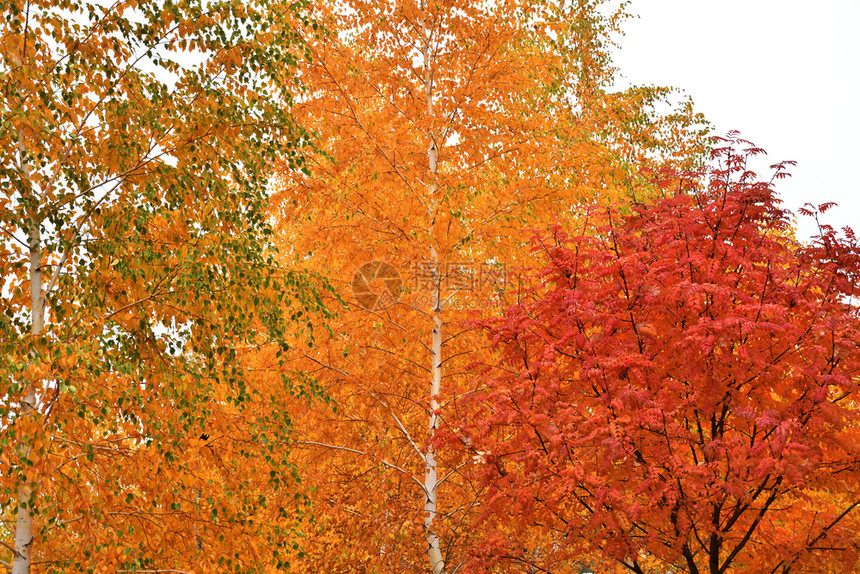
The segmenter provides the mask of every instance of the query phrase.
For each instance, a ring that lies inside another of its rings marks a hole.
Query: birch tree
[[[686,158],[697,143],[687,114],[672,120],[655,115],[651,107],[665,93],[644,88],[611,94],[607,38],[623,16],[609,9],[607,17],[594,3],[482,2],[405,2],[350,1],[341,7],[317,6],[326,33],[306,36],[313,56],[301,73],[309,88],[296,112],[314,130],[320,153],[311,158],[307,173],[282,172],[275,201],[279,242],[295,256],[289,263],[328,272],[350,306],[333,325],[334,338],[294,359],[320,380],[337,407],[302,411],[301,465],[310,470],[319,530],[307,549],[306,571],[456,571],[473,535],[481,494],[460,472],[461,463],[434,446],[448,410],[472,387],[464,366],[480,341],[461,325],[470,305],[498,305],[505,295],[504,266],[524,262],[528,247],[513,230],[576,217],[579,204],[590,199],[625,200],[638,169],[667,145]]]
[[[274,258],[265,216],[267,165],[275,154],[295,166],[301,134],[288,113],[290,74],[300,50],[292,27],[302,7],[261,2],[28,0],[4,0],[0,52],[0,164],[3,291],[0,348],[0,509],[14,518],[3,564],[15,574],[27,574],[37,562],[41,571],[177,571],[259,570],[282,561],[300,507],[292,501],[293,470],[282,456],[272,458],[273,442],[288,435],[288,418],[275,399],[284,390],[256,384],[239,362],[249,346],[277,346],[304,302],[316,306],[304,276],[281,269]],[[254,400],[257,416],[251,422],[245,408]]]

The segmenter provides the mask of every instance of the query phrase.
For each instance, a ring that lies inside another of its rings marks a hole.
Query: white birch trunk
[[[428,189],[429,201],[428,212],[430,236],[430,258],[434,290],[432,302],[433,323],[431,349],[431,372],[429,434],[431,442],[438,427],[440,406],[438,399],[441,390],[442,368],[442,310],[443,302],[439,255],[433,242],[436,205],[435,195],[436,191],[435,177],[438,166],[438,151],[434,135],[431,131],[428,152],[428,159],[430,178]],[[438,473],[434,449],[430,444],[424,453],[425,463],[424,491],[425,497],[425,526],[428,557],[433,574],[445,574],[445,563],[439,539],[434,527],[434,521],[438,513],[437,499]],[[423,24],[424,40],[423,52],[425,93],[428,117],[433,117],[433,78],[430,64],[431,36],[425,19]]]
[[[15,530],[14,555],[10,574],[30,574],[34,521],[31,505],[31,501],[37,485],[23,481],[19,486],[17,516]],[[30,265],[31,315],[31,336],[35,339],[43,334],[45,302],[43,292],[41,263],[42,257],[40,223],[37,215],[39,207],[34,205],[29,223],[28,237]],[[23,416],[32,416],[36,414],[36,384],[31,383],[23,400]],[[32,182],[23,144],[19,137],[19,168],[24,179],[32,185]],[[25,456],[29,457],[31,445],[25,447]],[[35,191],[31,187],[31,194]]]

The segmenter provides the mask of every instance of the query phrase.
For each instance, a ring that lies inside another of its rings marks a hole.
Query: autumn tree
[[[856,405],[860,360],[860,320],[856,300],[860,270],[860,250],[850,229],[841,237],[828,227],[808,245],[793,240],[792,215],[780,207],[772,181],[759,181],[746,162],[760,151],[732,135],[712,152],[715,167],[707,173],[662,182],[665,197],[626,216],[617,209],[595,209],[575,232],[556,231],[536,245],[547,266],[535,274],[522,302],[482,325],[505,360],[484,374],[485,389],[476,395],[453,437],[477,462],[473,470],[491,489],[488,518],[513,530],[536,527],[554,534],[562,558],[582,549],[597,550],[629,572],[749,573],[846,572],[858,570],[860,511],[860,414]],[[473,572],[511,552],[517,537],[490,535],[474,557]],[[785,175],[785,163],[774,166],[777,178]]]
[[[242,357],[259,348],[274,354],[295,331],[295,319],[319,306],[304,274],[284,270],[274,258],[266,216],[268,167],[273,156],[294,166],[301,135],[288,113],[290,74],[300,50],[293,28],[303,9],[300,4],[188,0],[93,2],[85,0],[10,0],[3,2],[0,53],[0,138],[2,313],[0,317],[0,498],[5,566],[13,572],[134,572],[194,570],[198,572],[257,571],[282,564],[295,541],[291,534],[304,505],[294,499],[294,469],[286,458],[289,418],[283,399],[293,389],[279,376],[272,381],[254,375]]]
[[[462,369],[479,340],[460,326],[471,305],[498,305],[504,288],[504,268],[528,256],[528,243],[517,230],[577,219],[584,198],[609,202],[627,198],[641,167],[670,149],[689,161],[697,144],[690,113],[663,119],[651,107],[666,94],[653,88],[614,93],[609,88],[613,72],[608,55],[609,38],[624,15],[614,7],[593,2],[451,2],[354,0],[339,4],[315,6],[322,31],[305,35],[312,58],[300,68],[307,89],[296,109],[301,122],[313,130],[319,153],[311,157],[304,175],[289,169],[280,175],[273,206],[282,252],[292,254],[289,264],[328,272],[348,306],[332,326],[335,337],[293,359],[319,381],[332,401],[301,412],[300,464],[313,484],[318,533],[307,545],[306,571],[456,571],[475,533],[472,520],[481,495],[446,454],[435,450],[433,439],[457,398],[472,391]]]

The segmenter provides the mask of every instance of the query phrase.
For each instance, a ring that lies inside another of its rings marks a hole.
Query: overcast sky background
[[[838,228],[848,225],[860,234],[860,107],[860,0],[669,0],[633,0],[629,9],[639,17],[627,21],[615,59],[627,83],[672,86],[683,89],[714,126],[718,135],[733,129],[768,152],[767,165],[783,160],[797,160],[792,178],[780,180],[776,186],[786,206],[793,211],[805,203],[837,202],[839,206],[826,214],[825,221]],[[805,218],[799,218],[799,237],[808,238],[816,228]]]

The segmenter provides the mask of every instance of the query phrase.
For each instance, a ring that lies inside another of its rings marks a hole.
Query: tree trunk
[[[15,531],[14,556],[10,574],[30,574],[34,522],[31,504],[36,488],[35,484],[23,480],[19,486],[17,516]],[[31,296],[31,335],[33,340],[42,335],[44,324],[44,297],[42,291],[42,278],[41,263],[42,255],[39,222],[34,215],[30,222],[29,241]],[[24,417],[36,415],[36,386],[34,382],[30,382],[22,405]],[[26,167],[26,160],[22,150],[21,157],[21,165],[26,177],[29,181],[29,171]],[[25,450],[25,458],[29,457],[32,446],[28,445]],[[34,207],[33,212],[39,211]]]
[[[436,190],[435,176],[438,168],[438,150],[434,135],[431,131],[428,152],[428,165],[430,176],[428,191],[429,200],[428,210],[430,245],[430,259],[433,281],[433,321],[431,351],[431,377],[429,427],[429,437],[431,441],[424,454],[426,463],[424,483],[425,505],[425,525],[428,557],[433,574],[445,574],[445,562],[443,557],[439,538],[434,528],[434,521],[438,512],[437,503],[437,489],[438,483],[437,464],[432,441],[439,423],[440,409],[438,398],[441,390],[442,368],[442,306],[442,277],[438,252],[434,244],[434,229],[436,206],[435,196]],[[430,62],[431,36],[425,16],[423,24],[424,38],[423,54],[424,68],[424,83],[428,117],[433,117],[433,80]]]

